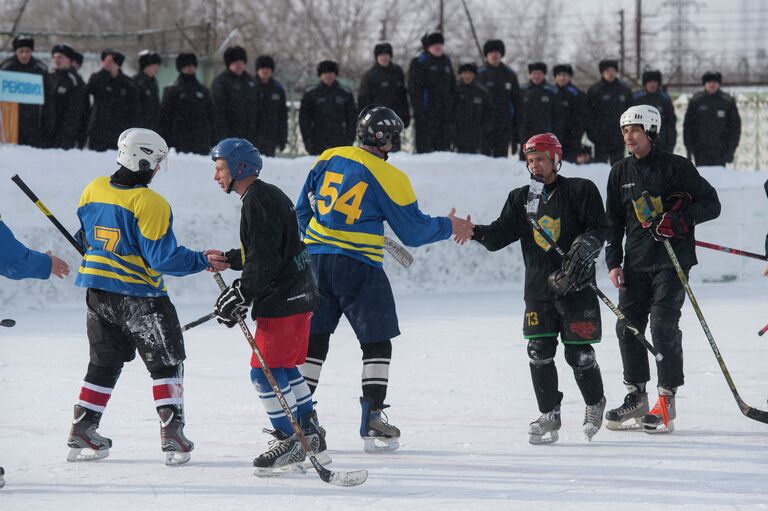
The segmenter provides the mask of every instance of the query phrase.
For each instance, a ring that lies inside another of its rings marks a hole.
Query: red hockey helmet
[[[532,136],[523,146],[523,153],[526,154],[537,152],[546,152],[553,163],[556,171],[558,170],[562,161],[563,154],[562,145],[556,136],[552,133],[545,133]]]

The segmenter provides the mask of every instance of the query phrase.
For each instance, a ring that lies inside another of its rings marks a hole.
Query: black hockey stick
[[[15,326],[16,322],[15,320],[11,319],[2,319],[4,320],[0,320],[0,326],[5,327],[11,327]]]
[[[758,335],[761,336],[765,334],[768,330],[768,324],[766,324],[759,332],[758,330]]]
[[[187,324],[182,327],[182,331],[186,331],[191,329],[212,319],[215,317],[215,313],[212,312],[193,321]]]
[[[323,481],[332,484],[342,486],[356,486],[365,482],[369,473],[364,469],[346,472],[331,471],[320,464],[313,453],[310,445],[303,434],[301,427],[292,412],[279,386],[256,344],[248,326],[243,319],[239,319],[238,323],[261,367],[295,433],[306,455]],[[222,292],[228,288],[219,272],[214,272],[213,276],[219,288]]]
[[[746,416],[754,420],[768,424],[768,411],[763,411],[752,407],[746,404],[741,398],[738,392],[716,343],[705,319],[702,311],[693,293],[686,276],[670,242],[668,239],[664,239],[663,244],[693,307],[706,336],[711,348],[713,351],[724,376],[741,412]],[[651,217],[655,219],[658,215],[652,203],[649,193],[644,190],[642,197],[646,205],[649,209]]]
[[[60,232],[81,255],[81,256],[85,255],[84,249],[81,246],[75,239],[58,220],[36,195],[17,174],[11,177],[11,179],[28,197],[53,224]]]
[[[647,350],[652,354],[657,361],[663,360],[663,356],[645,337],[639,330],[630,324],[621,310],[597,287],[596,283],[590,281],[589,286],[596,294],[601,301],[613,312],[620,321],[624,321],[625,328],[631,332],[638,341],[642,343]],[[565,258],[566,254],[562,248],[557,244],[547,232],[538,222],[535,216],[535,208],[528,211],[526,215],[529,222],[534,229],[556,252],[561,258]],[[532,194],[529,190],[529,205],[531,204]],[[541,191],[536,195],[540,198]],[[536,202],[536,209],[538,206],[538,199]]]

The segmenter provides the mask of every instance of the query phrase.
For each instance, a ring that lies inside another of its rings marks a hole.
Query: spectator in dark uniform
[[[427,34],[422,40],[423,53],[411,60],[408,76],[408,87],[415,124],[415,148],[417,153],[426,153],[434,151],[450,151],[452,126],[453,106],[455,90],[455,80],[450,59],[444,52],[444,38],[440,32]]]
[[[302,97],[299,115],[300,130],[307,152],[312,155],[318,155],[327,149],[335,147],[353,145],[357,123],[357,110],[352,92],[336,80],[339,70],[338,64],[333,61],[327,60],[319,63],[316,69],[321,82],[308,89]]]
[[[257,79],[257,133],[254,144],[264,156],[275,156],[276,150],[283,151],[287,143],[288,127],[288,111],[284,85],[273,78],[275,63],[274,59],[267,54],[257,57],[255,65]]]
[[[34,43],[33,37],[28,35],[17,35],[13,40],[13,46],[14,54],[0,64],[0,70],[36,74],[45,78],[47,71],[45,64],[33,57]],[[47,144],[43,137],[42,105],[34,104],[18,104],[18,144],[39,147],[43,147]],[[43,85],[45,89],[45,79]]]
[[[546,79],[547,65],[542,62],[528,63],[529,81],[521,87],[521,101],[519,135],[521,145],[533,136],[542,133],[562,133],[561,123],[563,115],[556,100],[557,94],[557,88],[547,83]],[[521,148],[520,159],[526,159]]]
[[[257,107],[256,80],[245,69],[247,61],[247,54],[244,48],[236,46],[226,48],[223,57],[227,69],[214,79],[211,86],[211,92],[216,114],[216,140],[227,138],[243,138],[252,142],[256,139],[256,128],[257,124],[256,111]]]
[[[632,93],[628,86],[617,78],[618,66],[618,60],[605,59],[599,63],[601,79],[590,87],[587,93],[587,135],[594,145],[595,152],[594,157],[594,162],[608,162],[612,164],[624,158],[624,143],[620,130],[616,130],[621,114],[632,105]]]
[[[654,143],[662,150],[666,152],[674,152],[677,139],[676,127],[677,119],[672,101],[669,95],[661,88],[662,82],[662,73],[658,70],[645,70],[642,75],[643,90],[639,90],[634,93],[633,102],[634,105],[641,105],[646,104],[654,107],[660,112],[661,118],[661,130]]]
[[[581,141],[585,130],[586,118],[585,108],[586,94],[572,83],[573,71],[571,64],[558,64],[553,67],[553,74],[558,93],[556,100],[562,116],[560,124],[561,133],[555,132],[557,138],[561,141],[563,149],[563,160],[571,162],[576,162],[577,153],[582,145]]]
[[[161,134],[169,146],[175,148],[177,152],[193,153],[207,155],[216,141],[214,134],[215,125],[213,104],[210,92],[196,77],[197,59],[195,53],[179,53],[176,59],[176,68],[179,73],[177,80],[165,88],[161,108]]]
[[[498,157],[507,157],[512,143],[512,152],[515,153],[517,148],[517,125],[520,101],[520,89],[517,75],[514,71],[501,61],[505,54],[505,47],[502,40],[488,40],[483,47],[483,51],[486,61],[485,65],[479,68],[477,81],[488,93],[491,101],[492,113],[492,129],[489,135],[485,139],[483,153],[489,156]]]
[[[45,103],[43,107],[43,124],[47,147],[69,149],[77,147],[83,136],[80,130],[85,126],[84,119],[88,112],[88,99],[85,82],[72,70],[72,62],[75,56],[75,50],[67,44],[57,44],[51,49],[53,71],[47,75],[46,94]]]
[[[405,128],[409,127],[411,118],[404,71],[401,66],[392,62],[393,52],[392,45],[386,41],[375,45],[374,50],[375,64],[363,75],[360,85],[358,97],[358,104],[360,111],[370,105],[380,105],[392,109],[402,120]],[[400,140],[398,136],[393,151],[400,151]]]
[[[576,164],[588,164],[592,162],[592,148],[586,145],[582,145],[578,150],[576,154]]]
[[[140,109],[137,127],[147,128],[157,132],[159,130],[160,116],[160,104],[159,89],[156,76],[159,71],[162,60],[161,56],[157,53],[149,50],[144,50],[139,53],[139,57],[138,61],[140,70],[133,78],[137,90]]]
[[[721,90],[722,76],[720,72],[709,71],[704,74],[702,78],[704,90],[694,95],[689,104],[685,115],[683,130],[684,143],[688,152],[688,158],[693,154],[696,166],[723,166],[727,163],[733,162],[736,149],[739,143],[741,131],[741,122],[740,117],[735,99]]]
[[[88,94],[92,96],[93,100],[88,129],[88,147],[93,150],[104,151],[117,148],[117,141],[120,134],[128,128],[135,127],[138,120],[139,105],[137,92],[134,83],[129,77],[122,73],[121,67],[125,59],[124,54],[112,49],[107,49],[101,52],[101,70],[91,75],[87,87]]]
[[[459,82],[456,89],[454,123],[455,129],[453,146],[455,151],[461,153],[481,153],[484,139],[489,133],[492,128],[492,115],[490,102],[487,92],[476,83],[477,67],[474,63],[466,63],[459,66]]]

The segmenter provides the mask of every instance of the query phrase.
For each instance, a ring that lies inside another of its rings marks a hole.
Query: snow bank
[[[20,175],[67,228],[74,232],[78,227],[76,211],[81,190],[91,179],[114,171],[115,152],[98,153],[87,151],[42,150],[15,146],[0,146],[0,214],[19,239],[32,248],[53,251],[66,259],[75,270],[80,258],[55,229],[9,179],[14,173]],[[522,162],[506,159],[493,159],[480,156],[437,153],[426,155],[395,154],[390,161],[410,175],[422,211],[443,216],[455,205],[459,214],[471,214],[474,221],[486,224],[497,217],[509,191],[528,182],[528,174]],[[174,211],[174,230],[180,243],[194,249],[218,248],[227,249],[238,245],[239,198],[224,195],[212,179],[213,163],[206,157],[185,154],[170,156],[168,170],[157,177],[152,187],[168,199]],[[385,265],[394,288],[399,292],[487,288],[521,284],[523,266],[518,245],[492,254],[473,242],[461,248],[448,241],[411,250],[416,261],[407,271],[388,259]],[[722,168],[702,168],[702,173],[718,190],[723,206],[721,218],[697,228],[698,239],[762,253],[766,229],[767,202],[762,187],[763,173],[744,173]],[[81,302],[83,291],[75,287],[71,276],[63,281],[0,281],[0,306],[40,308]],[[760,261],[699,249],[700,266],[693,272],[692,281],[749,280],[760,273]],[[306,175],[314,160],[310,156],[293,159],[266,158],[262,178],[279,186],[292,198],[297,197]],[[173,299],[180,302],[198,302],[210,300],[217,292],[211,277],[205,273],[185,278],[167,278]],[[567,176],[582,176],[593,180],[604,194],[609,167],[603,164],[576,166],[565,164],[561,172]],[[224,276],[231,281],[235,274]]]

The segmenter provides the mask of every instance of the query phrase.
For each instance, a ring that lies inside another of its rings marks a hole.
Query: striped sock
[[[78,404],[83,407],[99,413],[103,413],[110,398],[113,388],[100,386],[84,381],[80,392]]]
[[[261,368],[251,368],[251,380],[259,394],[259,397],[270,421],[274,429],[278,430],[289,436],[293,435],[293,429],[289,420],[286,416],[280,403],[275,393]],[[273,368],[271,371],[292,413],[296,416],[297,410],[297,402],[291,386],[288,380],[287,370],[282,368]]]
[[[289,369],[286,369],[289,382],[297,403],[297,419],[306,417],[313,412],[312,394],[307,383],[298,368],[294,367]]]
[[[163,378],[153,380],[153,395],[156,409],[163,406],[176,406],[181,407],[183,404],[183,378],[179,377]]]

